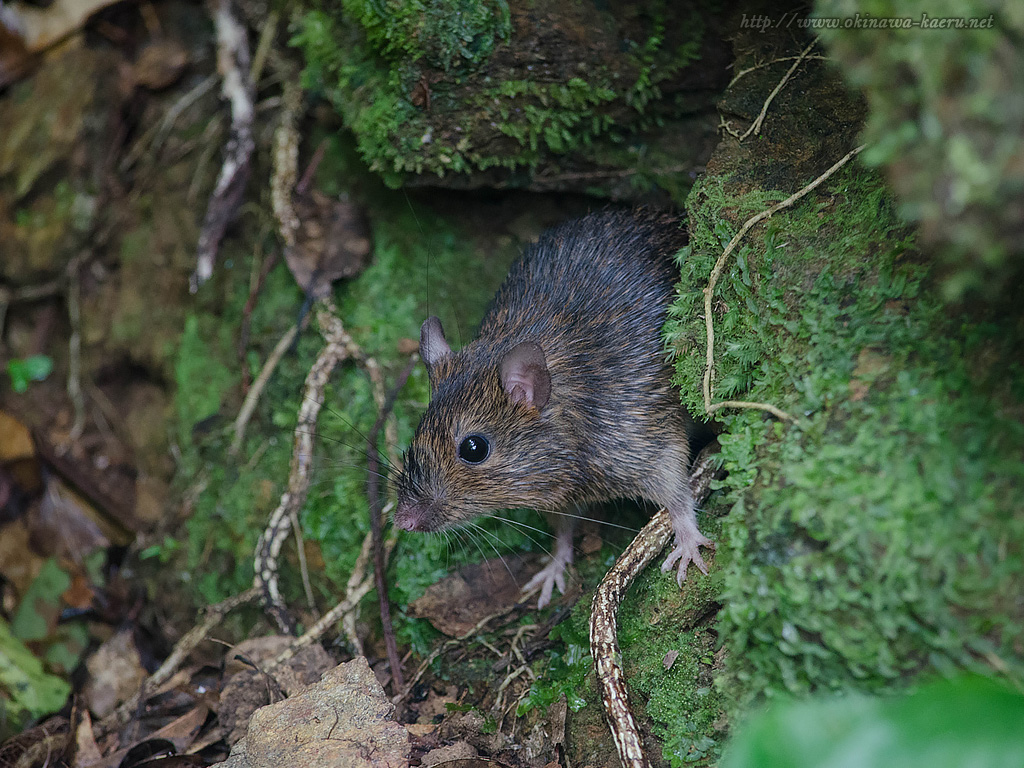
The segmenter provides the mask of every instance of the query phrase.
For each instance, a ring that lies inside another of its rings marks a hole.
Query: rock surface
[[[257,710],[250,719],[246,737],[233,748],[228,760],[220,764],[226,768],[274,768],[285,765],[301,765],[305,768],[386,768],[406,766],[410,738],[405,727],[391,720],[394,708],[362,656],[328,671],[321,680],[285,700]]]

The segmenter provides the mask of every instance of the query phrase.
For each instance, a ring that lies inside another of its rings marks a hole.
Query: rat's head
[[[557,473],[558,457],[552,457],[552,428],[551,378],[541,346],[528,341],[498,351],[478,341],[456,353],[451,351],[438,318],[430,317],[421,328],[420,353],[429,375],[433,395],[405,457],[405,468],[399,480],[395,524],[404,530],[435,531],[459,525],[474,517],[504,508],[548,506],[551,493],[558,493]]]

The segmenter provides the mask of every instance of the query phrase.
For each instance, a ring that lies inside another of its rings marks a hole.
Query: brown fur
[[[686,470],[690,455],[691,421],[672,386],[660,334],[677,277],[671,258],[687,239],[676,221],[640,212],[603,212],[572,221],[549,231],[514,264],[483,321],[478,338],[457,352],[440,355],[428,367],[433,396],[406,455],[406,467],[400,479],[396,525],[412,530],[442,530],[503,508],[526,507],[542,510],[569,510],[587,503],[622,497],[639,497],[670,507],[693,509]],[[510,350],[524,341],[540,345],[550,374],[550,397],[541,409],[512,400],[502,383],[501,363]],[[457,457],[458,443],[468,434],[483,434],[490,442],[490,457],[476,466]]]

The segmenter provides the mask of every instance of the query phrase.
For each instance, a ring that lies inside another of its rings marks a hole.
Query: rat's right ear
[[[431,316],[421,326],[419,349],[420,355],[428,369],[432,367],[443,358],[451,354],[451,349],[445,338],[443,329],[439,317]]]
[[[522,342],[505,354],[500,366],[500,376],[504,388],[513,402],[522,402],[538,410],[542,410],[550,398],[551,382],[550,375],[542,348],[534,342]]]

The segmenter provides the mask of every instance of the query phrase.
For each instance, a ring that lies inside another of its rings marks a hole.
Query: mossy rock
[[[731,54],[720,33],[721,14],[692,3],[612,3],[608,7],[570,1],[438,0],[382,5],[350,0],[322,4],[296,17],[294,42],[306,57],[305,85],[329,98],[356,136],[363,159],[391,186],[420,183],[466,188],[486,186],[595,191],[634,198],[658,185],[682,199],[691,172],[702,164],[714,145],[716,121],[713,106],[726,81]]]
[[[725,485],[734,504],[719,545],[727,553],[719,628],[728,652],[726,687],[738,705],[781,694],[799,695],[818,690],[878,690],[903,685],[919,674],[961,668],[1024,679],[1024,614],[1016,597],[1024,564],[1024,525],[1016,511],[1024,507],[1024,430],[1019,423],[1024,385],[1015,351],[1020,338],[1019,321],[981,322],[946,315],[884,185],[862,167],[838,175],[821,196],[753,231],[715,290],[716,355],[715,397],[772,403],[798,418],[787,425],[752,410],[724,416],[723,461],[730,474]],[[705,331],[698,298],[713,262],[741,219],[765,203],[761,194],[729,198],[727,179],[707,178],[691,198],[692,246],[672,336],[685,346],[700,349]],[[692,353],[679,357],[678,374],[691,407],[699,413],[703,357]]]
[[[661,736],[664,760],[673,765],[716,761],[724,728],[758,702],[824,690],[884,691],[906,687],[921,676],[961,669],[1024,680],[1024,612],[1016,596],[1024,570],[1024,427],[1024,384],[1018,350],[1024,329],[1019,315],[967,316],[945,305],[933,254],[922,250],[882,178],[855,160],[807,197],[751,230],[727,262],[712,297],[716,339],[713,400],[737,399],[773,404],[796,417],[791,424],[757,410],[719,412],[726,479],[708,503],[709,512],[727,511],[718,534],[706,518],[700,524],[717,542],[707,625],[719,645],[704,645],[699,633],[680,619],[667,626],[644,617],[641,598],[633,594],[622,608],[623,652],[635,707],[645,728]],[[706,344],[702,294],[716,259],[746,220],[810,183],[856,144],[864,107],[822,64],[808,59],[774,100],[759,135],[722,141],[687,201],[691,245],[680,254],[681,282],[665,338],[677,361],[677,383],[692,414],[705,414],[702,392]],[[745,128],[805,43],[753,34],[737,40],[739,78],[724,96],[721,107],[737,133]],[[675,663],[688,671],[679,682],[668,680],[660,660],[666,640],[686,637]],[[634,590],[653,591],[664,578],[651,567]],[[672,589],[658,599],[670,605]]]

